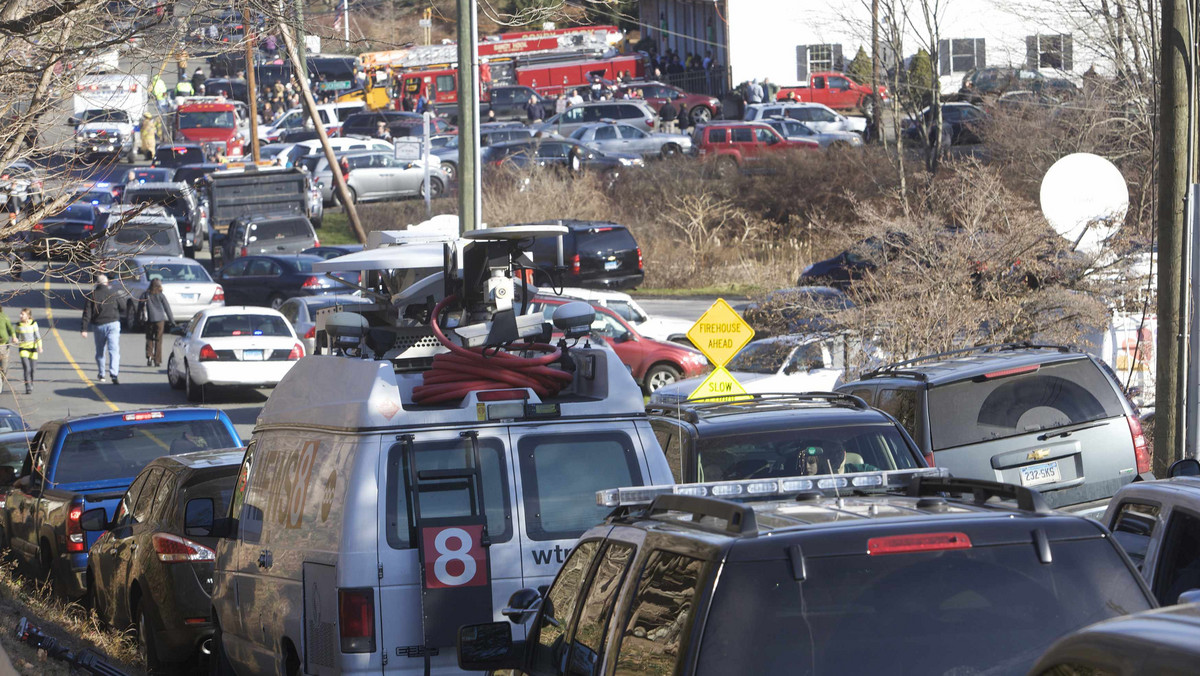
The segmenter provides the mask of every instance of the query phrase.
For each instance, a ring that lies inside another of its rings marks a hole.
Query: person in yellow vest
[[[19,321],[15,331],[22,367],[26,394],[32,394],[32,385],[35,375],[35,368],[39,354],[42,350],[42,342],[38,324],[33,319],[31,309],[24,308],[20,312]]]
[[[143,112],[143,119],[140,131],[140,137],[142,149],[147,158],[153,159],[157,145],[158,122],[149,111]]]

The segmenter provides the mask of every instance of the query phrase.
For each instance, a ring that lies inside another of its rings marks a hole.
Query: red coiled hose
[[[461,400],[471,391],[490,389],[530,388],[540,397],[553,396],[573,381],[571,374],[550,366],[560,358],[562,351],[552,345],[539,343],[523,344],[521,349],[549,353],[539,357],[522,357],[506,352],[492,352],[484,356],[484,348],[466,348],[449,340],[439,326],[440,315],[445,306],[457,298],[451,295],[438,303],[431,314],[431,326],[435,336],[450,352],[434,356],[432,367],[423,374],[423,384],[413,389],[413,401],[418,404],[432,404]]]

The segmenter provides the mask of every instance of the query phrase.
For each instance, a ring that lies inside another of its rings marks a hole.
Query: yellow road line
[[[50,330],[54,335],[58,345],[67,361],[87,387],[91,389],[112,411],[119,412],[121,409],[104,395],[102,391],[93,383],[70,353],[55,324],[50,299],[50,282],[48,276],[44,284],[45,311]]]

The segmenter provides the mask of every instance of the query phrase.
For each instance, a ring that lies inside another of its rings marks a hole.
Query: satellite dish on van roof
[[[1099,253],[1108,239],[1120,229],[1129,206],[1129,194],[1127,185],[1119,170],[1108,160],[1090,153],[1075,153],[1059,159],[1047,172],[1042,181],[1040,192],[1041,209],[1048,222],[1057,233],[1072,244],[1072,249],[1091,254]]]

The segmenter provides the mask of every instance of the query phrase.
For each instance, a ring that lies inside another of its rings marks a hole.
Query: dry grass
[[[77,603],[68,602],[53,594],[48,584],[35,581],[20,574],[15,563],[6,560],[0,567],[0,640],[18,672],[25,674],[70,674],[65,664],[49,660],[27,645],[16,641],[12,632],[20,617],[26,617],[56,639],[63,641],[74,650],[90,647],[103,653],[129,674],[144,674],[138,655],[134,637],[130,634],[101,626],[95,615]]]

